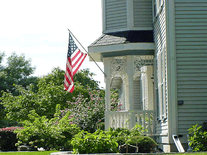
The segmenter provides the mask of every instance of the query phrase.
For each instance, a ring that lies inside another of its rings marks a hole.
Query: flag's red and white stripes
[[[71,92],[74,90],[74,83],[73,79],[72,66],[71,58],[69,57],[67,58],[66,67],[65,77],[64,86],[66,91]]]
[[[82,53],[78,48],[72,55],[72,61],[73,75],[75,75],[78,70],[83,62],[85,58],[87,55],[86,53]]]
[[[71,92],[74,90],[74,84],[73,77],[80,67],[87,55],[86,53],[83,53],[77,48],[75,52],[71,55],[73,56],[67,58],[66,68],[65,77],[64,86],[66,91]]]

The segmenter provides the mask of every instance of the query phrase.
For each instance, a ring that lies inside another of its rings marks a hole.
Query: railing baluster
[[[148,129],[148,134],[153,134],[154,132],[154,128],[155,124],[153,120],[154,120],[154,111],[152,110],[145,110],[143,111],[141,110],[138,111],[130,112],[125,111],[127,112],[108,112],[108,126],[110,127],[119,128],[127,128],[131,127],[136,124],[137,124],[141,125],[144,129]],[[129,124],[132,123],[134,124]]]
[[[114,118],[113,119],[114,115],[110,113],[111,117],[111,124],[112,126],[110,127],[114,127],[114,120],[113,122]]]
[[[143,111],[143,119],[144,129],[146,129],[146,122],[144,121],[146,121],[145,117],[146,117],[145,111]]]
[[[150,112],[148,110],[147,114],[148,120],[148,133],[151,133],[151,125],[150,116]]]

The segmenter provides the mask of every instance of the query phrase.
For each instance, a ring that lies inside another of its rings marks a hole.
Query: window
[[[157,104],[157,116],[158,120],[166,119],[167,115],[167,108],[166,110],[167,103],[167,99],[166,95],[167,91],[166,80],[166,51],[164,46],[157,54],[156,59],[156,98]]]

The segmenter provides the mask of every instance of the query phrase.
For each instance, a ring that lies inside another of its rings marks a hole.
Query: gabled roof
[[[100,46],[112,45],[128,43],[134,43],[153,42],[153,32],[151,31],[126,31],[124,32],[120,32],[108,34],[104,34],[91,44],[89,47]]]
[[[104,34],[95,41],[88,47],[90,55],[92,56],[95,61],[102,61],[102,58],[105,57],[121,56],[128,55],[154,55],[154,48],[153,35],[153,31],[123,31],[125,32],[120,32],[108,34]]]
[[[100,46],[111,45],[118,44],[122,44],[126,42],[126,38],[124,37],[122,37],[110,35],[108,35],[104,34],[100,37],[89,46]]]

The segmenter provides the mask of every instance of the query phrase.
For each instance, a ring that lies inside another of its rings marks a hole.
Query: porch
[[[105,99],[105,104],[106,108],[105,115],[105,127],[106,131],[109,127],[117,128],[121,127],[125,127],[130,129],[134,127],[136,124],[140,124],[145,130],[147,130],[146,134],[154,134],[154,114],[154,89],[153,85],[154,79],[152,78],[154,74],[154,70],[153,66],[154,62],[154,46],[153,39],[150,41],[145,39],[141,36],[139,31],[127,31],[125,32],[109,34],[104,34],[92,44],[89,47],[89,51],[93,58],[97,61],[101,61],[104,63],[105,81],[106,86]],[[112,89],[117,89],[116,94],[118,94],[118,98],[116,98],[116,102],[112,102],[113,96],[111,92]]]
[[[105,73],[107,73],[107,77],[105,78],[106,86],[106,97],[105,104],[106,102],[105,121],[105,129],[108,129],[109,127],[116,128],[126,128],[131,129],[137,124],[141,125],[145,131],[144,133],[149,135],[153,135],[155,130],[154,131],[155,124],[154,99],[153,82],[153,78],[151,78],[153,75],[153,56],[131,56],[127,55],[127,56],[118,57],[114,57],[104,58]],[[116,90],[117,98],[114,98],[114,93],[111,89]]]

